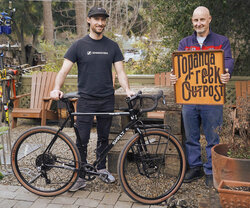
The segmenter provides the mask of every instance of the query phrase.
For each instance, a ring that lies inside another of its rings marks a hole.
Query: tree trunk
[[[79,38],[87,34],[87,25],[86,21],[87,15],[87,1],[83,0],[84,1],[75,1],[75,6],[76,18],[76,22],[77,34]]]
[[[46,0],[48,1],[43,1],[43,10],[44,26],[44,37],[46,41],[53,44],[54,41],[53,36],[54,28],[52,15],[51,0]]]
[[[33,35],[32,47],[28,58],[28,64],[31,66],[33,66],[33,62],[35,51],[35,47],[37,42],[38,36],[38,31],[39,33],[38,29]]]
[[[109,31],[112,31],[113,26],[113,22],[112,9],[112,2],[113,4],[112,0],[110,0],[109,4],[110,2],[109,9],[109,17],[110,15],[107,27]]]
[[[120,9],[120,1],[117,1],[116,4],[115,17],[115,28],[118,28],[118,23],[119,19],[118,21]]]
[[[18,40],[21,45],[21,57],[19,59],[19,63],[22,64],[26,63],[26,53],[25,49],[24,36],[22,26],[19,30],[19,28],[15,22],[14,21],[12,25],[17,36]]]
[[[95,6],[96,4],[95,0],[92,1],[92,6],[91,7]]]

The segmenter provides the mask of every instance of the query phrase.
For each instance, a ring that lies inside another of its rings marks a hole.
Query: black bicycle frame
[[[94,161],[93,166],[95,167],[106,157],[108,153],[113,147],[116,143],[120,141],[127,131],[133,127],[138,121],[138,119],[132,118],[131,120],[124,128],[112,141],[109,145],[105,147],[105,149],[101,152],[99,157]],[[72,116],[79,116],[94,115],[99,116],[97,115],[114,116],[127,116],[131,114],[128,112],[103,112],[101,113],[71,113]],[[75,127],[74,126],[76,133],[77,138],[79,141],[79,142],[81,146],[81,141],[79,136],[78,129]],[[140,132],[140,128],[136,128],[136,132]]]
[[[69,101],[66,102],[66,107],[68,111],[69,115],[68,116],[61,126],[52,140],[44,152],[44,154],[50,150],[57,138],[58,133],[63,130],[66,124],[70,119],[71,123],[72,124],[74,124],[74,117],[77,116],[85,116],[90,115],[95,116],[93,115],[118,116],[130,116],[131,120],[124,128],[112,141],[101,153],[99,157],[94,161],[93,166],[95,167],[106,157],[108,153],[118,141],[120,141],[127,131],[133,127],[135,127],[134,129],[136,133],[142,134],[142,133],[139,126],[136,126],[137,123],[141,123],[141,119],[138,119],[138,115],[134,112],[112,112],[88,113],[74,112],[74,108],[72,103]],[[79,133],[77,127],[75,126],[77,125],[72,125],[73,127],[77,138],[79,142],[79,143],[81,147],[82,145]],[[143,143],[145,143],[144,140]]]
[[[3,52],[1,52],[0,55],[0,70],[3,70],[4,68],[3,56]]]
[[[131,114],[128,112],[112,112],[92,113],[79,113],[81,112],[71,113],[69,110],[69,114],[67,118],[62,125],[44,152],[45,153],[49,151],[53,145],[57,138],[58,133],[63,130],[63,129],[68,121],[71,120],[72,123],[74,120],[74,116],[99,115],[119,116],[127,116]],[[95,167],[106,157],[108,153],[118,141],[120,141],[127,131],[133,127],[138,121],[138,119],[134,118],[125,126],[125,127],[112,141],[101,153],[99,157],[94,161],[93,166]],[[79,133],[77,128],[74,124],[74,127],[73,125],[76,135],[81,147],[81,141]],[[137,127],[135,130],[136,132],[141,133],[140,129]]]

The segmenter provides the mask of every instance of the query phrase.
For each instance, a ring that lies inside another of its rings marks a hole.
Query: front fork
[[[156,163],[155,165],[154,160],[150,160],[152,159],[151,156],[148,151],[147,142],[150,143],[150,141],[145,139],[147,137],[146,134],[146,130],[143,134],[139,128],[136,128],[135,131],[136,132],[139,134],[139,139],[138,139],[136,148],[137,154],[133,151],[136,158],[135,159],[138,170],[141,175],[145,175],[147,177],[151,177],[151,175],[155,173],[158,169]]]
[[[136,131],[134,132],[139,134],[139,140],[137,141],[138,145],[137,146],[137,150],[141,157],[144,153],[145,155],[148,151],[147,152],[147,147],[145,141],[145,136],[142,131],[138,128],[137,128],[134,130]]]

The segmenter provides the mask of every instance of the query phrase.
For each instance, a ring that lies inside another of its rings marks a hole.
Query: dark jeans
[[[90,112],[114,112],[114,95],[102,98],[79,98],[77,106],[77,112],[89,113]],[[78,140],[76,144],[79,150],[81,157],[81,161],[85,163],[87,162],[87,147],[90,137],[90,132],[93,122],[94,116],[77,116],[77,129],[78,129],[82,145],[81,147]],[[97,122],[97,137],[98,135],[97,144],[97,148],[96,152],[97,158],[100,154],[108,144],[108,138],[110,130],[112,120],[112,116],[96,116]],[[101,169],[106,168],[106,158],[99,163],[96,169]]]
[[[219,128],[222,124],[223,120],[223,105],[183,105],[182,112],[185,131],[186,139],[186,152],[188,161],[190,168],[199,166],[203,166],[206,175],[212,175],[211,148],[215,145],[219,143]],[[207,143],[206,148],[207,157],[207,161],[204,165],[201,160],[201,156],[200,133],[200,128],[202,124],[203,129],[206,139]]]

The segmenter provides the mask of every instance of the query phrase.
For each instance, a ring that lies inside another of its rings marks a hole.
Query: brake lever
[[[138,97],[138,95],[141,95],[143,93],[140,91],[138,91],[138,93],[130,97],[126,97],[125,101],[126,99],[126,102],[132,101]]]
[[[163,100],[162,101],[164,105],[166,104],[165,95],[162,95]]]

